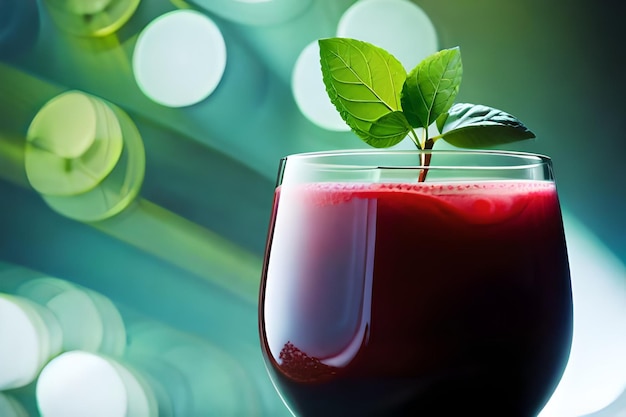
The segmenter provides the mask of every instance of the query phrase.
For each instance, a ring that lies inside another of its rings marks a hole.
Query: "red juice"
[[[287,405],[298,416],[451,416],[470,415],[514,417],[536,416],[552,393],[566,364],[571,338],[572,307],[568,265],[559,203],[554,183],[545,181],[497,181],[481,183],[420,184],[366,184],[332,183],[305,184],[277,189],[260,301],[260,322],[262,346],[271,376]]]

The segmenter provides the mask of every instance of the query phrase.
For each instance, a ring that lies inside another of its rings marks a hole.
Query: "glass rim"
[[[336,150],[305,152],[287,155],[281,158],[282,164],[290,160],[295,160],[320,166],[326,166],[367,169],[416,169],[453,170],[460,169],[467,170],[476,169],[503,170],[512,169],[516,170],[540,167],[544,165],[551,165],[552,159],[548,156],[543,154],[523,151],[497,150],[453,149],[438,150],[434,149],[424,150],[416,149],[404,150],[382,149],[347,149],[343,150]],[[478,164],[440,164],[437,158],[433,158],[428,165],[422,163],[416,164],[400,164],[396,165],[382,164],[355,164],[330,161],[321,162],[324,158],[332,159],[341,157],[376,156],[374,155],[388,156],[425,155],[423,154],[457,156],[467,155],[474,157],[506,157],[519,160],[519,164],[507,164],[486,166]],[[319,159],[320,162],[313,162]]]

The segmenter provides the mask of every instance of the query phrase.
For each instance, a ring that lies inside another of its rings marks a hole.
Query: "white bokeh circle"
[[[44,364],[61,349],[61,341],[60,330],[51,313],[30,300],[17,296],[0,293],[0,391],[23,387],[32,382],[37,376]]]
[[[36,390],[37,405],[43,417],[106,417],[156,417],[158,413],[153,391],[140,383],[136,376],[116,361],[96,354],[82,351],[69,351],[61,354],[50,361],[43,369],[37,381]]]
[[[321,68],[318,42],[314,41],[307,45],[301,52],[295,63],[292,75],[291,84],[292,92],[297,106],[305,117],[318,126],[328,130],[337,131],[350,131],[349,127],[341,118],[337,110],[331,102],[324,85]]]
[[[430,19],[422,9],[413,2],[406,0],[360,0],[347,9],[340,19],[337,29],[337,37],[353,38],[371,43],[386,50],[396,57],[405,67],[409,71],[425,58],[438,51],[438,37],[434,26]]]
[[[226,45],[220,29],[208,16],[194,10],[176,10],[160,16],[152,21],[139,35],[133,54],[133,71],[137,84],[144,94],[157,103],[170,107],[182,107],[195,104],[207,98],[218,86],[224,73],[227,59]]]
[[[626,388],[626,312],[626,266],[604,244],[596,235],[569,212],[564,211],[563,216],[571,273],[574,311],[572,347],[568,363],[562,378],[552,397],[538,417],[586,416],[603,409],[621,395]]]

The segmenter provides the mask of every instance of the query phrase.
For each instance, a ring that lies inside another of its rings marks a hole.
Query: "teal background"
[[[104,38],[80,38],[61,32],[38,1],[38,15],[24,18],[10,40],[1,30],[16,23],[6,17],[18,1],[0,0],[0,261],[29,268],[92,288],[134,312],[209,341],[245,362],[247,371],[261,382],[264,400],[258,413],[270,416],[287,415],[265,377],[258,349],[255,301],[248,296],[258,282],[248,282],[244,297],[220,286],[222,277],[197,272],[192,255],[188,264],[171,260],[175,246],[192,242],[192,238],[154,240],[155,231],[136,227],[127,236],[103,232],[103,228],[70,220],[52,211],[28,185],[23,169],[23,145],[28,125],[40,107],[56,94],[75,88],[112,102],[127,112],[138,127],[146,148],[146,173],[140,197],[166,210],[156,218],[164,228],[176,226],[181,218],[191,223],[192,234],[208,230],[249,258],[249,267],[260,271],[279,157],[290,153],[365,146],[351,133],[326,132],[306,120],[296,107],[289,86],[290,68],[302,48],[316,38],[331,36],[341,12],[351,4],[352,0],[316,0],[304,13],[315,17],[265,25],[249,25],[233,22],[200,8],[222,28],[229,54],[225,76],[215,93],[201,103],[176,110],[150,102],[135,85],[130,62],[137,36],[150,20],[178,6],[165,0],[143,0],[131,20],[116,33]],[[624,6],[606,2],[526,0],[505,2],[494,0],[415,0],[431,18],[439,34],[440,47],[461,46],[465,73],[458,100],[490,105],[520,117],[538,135],[535,141],[511,144],[505,148],[549,154],[553,159],[562,207],[589,228],[621,262],[626,262],[625,175],[626,139],[624,135],[623,28]]]

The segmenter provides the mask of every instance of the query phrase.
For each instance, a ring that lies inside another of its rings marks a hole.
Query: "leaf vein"
[[[331,51],[332,54],[344,64],[344,65],[355,77],[360,83],[362,85],[368,89],[379,101],[379,102],[384,104],[390,111],[394,110],[375,90],[372,86],[365,82],[362,78],[352,67],[349,63],[335,51]],[[367,63],[368,61],[365,55],[361,49],[355,47],[355,48]],[[372,75],[368,65],[366,66],[370,80],[370,84],[373,84],[372,79]],[[333,78],[339,81],[334,75],[333,74]],[[360,84],[356,82],[352,85],[357,85]]]

